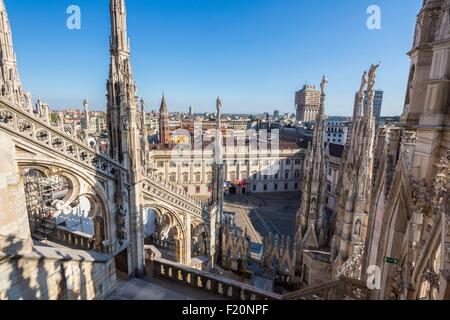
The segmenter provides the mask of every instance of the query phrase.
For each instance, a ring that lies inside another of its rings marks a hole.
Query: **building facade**
[[[236,146],[235,152],[225,145],[222,148],[224,167],[224,180],[230,192],[243,194],[252,193],[299,191],[303,172],[304,149],[300,148],[297,143],[280,143],[280,149],[274,154],[269,153],[265,154],[252,149],[249,144]],[[157,176],[180,186],[188,193],[203,198],[207,198],[211,196],[213,177],[213,164],[211,160],[214,155],[210,152],[192,150],[191,159],[181,160],[176,157],[177,148],[182,146],[173,144],[168,146],[155,145],[149,153],[149,157],[153,165],[153,170]]]
[[[326,133],[324,139],[325,142],[330,143],[342,145],[345,145],[347,142],[348,133],[349,129],[349,125],[348,122],[344,121],[326,121],[325,126],[326,124]]]

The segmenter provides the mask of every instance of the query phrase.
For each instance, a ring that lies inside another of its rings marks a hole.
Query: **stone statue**
[[[361,225],[361,220],[358,219],[355,224],[355,228],[354,235],[359,237],[361,234],[361,229],[362,223]]]
[[[369,71],[368,76],[368,80],[369,88],[373,89],[373,87],[375,83],[376,78],[376,74],[377,70],[381,64],[381,61],[380,63],[376,65],[372,64]]]
[[[325,74],[323,77],[320,85],[321,89],[321,93],[324,94],[326,87],[328,83],[328,81],[325,76]]]
[[[217,99],[216,107],[217,111],[217,115],[220,115],[221,113],[222,104],[219,96]]]

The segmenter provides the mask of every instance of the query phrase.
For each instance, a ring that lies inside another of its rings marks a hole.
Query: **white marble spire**
[[[0,0],[0,97],[1,97],[22,108],[28,111],[32,111],[31,96],[27,92],[23,91],[17,67],[16,57],[13,46],[12,34],[7,11],[3,0]]]

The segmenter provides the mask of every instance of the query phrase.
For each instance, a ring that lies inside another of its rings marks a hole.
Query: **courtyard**
[[[224,211],[234,212],[236,214],[235,219],[236,224],[244,230],[246,229],[253,243],[262,243],[264,237],[267,237],[270,233],[288,236],[292,239],[295,234],[295,228],[296,214],[300,206],[301,193],[297,192],[285,192],[281,193],[270,193],[242,195],[225,195]]]

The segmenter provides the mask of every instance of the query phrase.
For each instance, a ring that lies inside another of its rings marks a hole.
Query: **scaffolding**
[[[54,215],[56,211],[54,207],[55,201],[61,199],[67,194],[68,184],[64,178],[57,176],[53,176],[49,178],[42,176],[39,172],[31,171],[25,175],[25,195],[29,221],[32,235],[43,240],[47,240],[50,233],[54,231],[56,227],[55,219]]]

